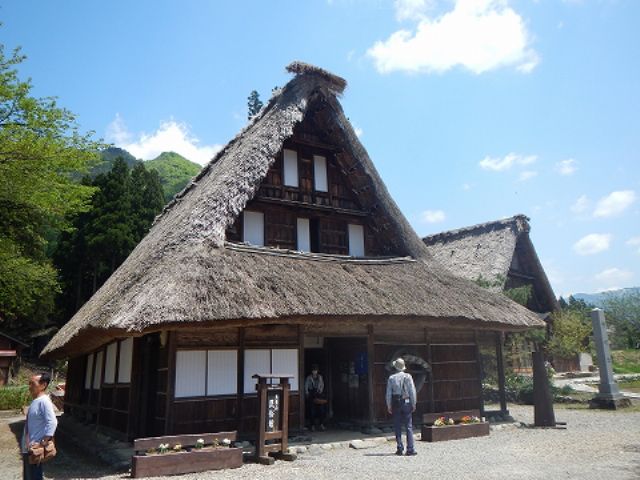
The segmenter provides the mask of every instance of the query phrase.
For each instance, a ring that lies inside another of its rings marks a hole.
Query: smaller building
[[[0,386],[6,385],[18,369],[22,350],[28,346],[27,344],[15,338],[4,333],[0,332]]]
[[[497,292],[529,286],[531,290],[525,307],[536,313],[548,323],[550,313],[560,308],[558,302],[529,235],[530,229],[529,218],[520,214],[512,217],[430,235],[423,239],[433,257],[443,266],[456,275],[475,282],[493,291]],[[528,370],[530,366],[530,352],[534,346],[524,344],[512,349],[506,357],[514,370]]]

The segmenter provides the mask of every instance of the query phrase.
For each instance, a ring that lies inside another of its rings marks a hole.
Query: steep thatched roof
[[[548,279],[529,236],[530,229],[529,220],[525,215],[517,215],[513,217],[431,235],[423,239],[433,257],[453,273],[471,281],[476,281],[481,278],[489,282],[495,282],[491,288],[495,291],[500,291],[506,286],[510,275],[531,280],[541,309],[547,312],[557,309],[558,304]]]
[[[450,274],[433,263],[424,244],[413,230],[392,199],[336,99],[346,85],[345,80],[316,67],[296,62],[288,68],[298,75],[277,93],[245,129],[238,134],[165,209],[147,235],[101,288],[58,333],[44,350],[43,355],[54,357],[80,354],[91,350],[116,336],[190,324],[240,324],[258,321],[267,323],[295,318],[318,319],[329,316],[406,316],[436,320],[446,318],[460,323],[473,322],[479,327],[486,325],[508,329],[543,325],[530,312],[500,295],[495,295]],[[376,261],[289,253],[272,249],[240,247],[225,243],[225,232],[255,195],[261,182],[287,140],[306,116],[318,111],[319,105],[328,121],[332,141],[344,156],[352,161],[349,174],[353,187],[371,199],[374,227],[393,243],[393,252],[411,259],[382,259]]]

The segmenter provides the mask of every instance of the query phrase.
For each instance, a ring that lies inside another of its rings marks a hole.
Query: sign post
[[[294,375],[276,374],[256,374],[251,378],[256,378],[259,410],[258,415],[258,428],[256,446],[256,459],[259,463],[270,465],[277,459],[292,461],[296,459],[296,455],[288,453],[288,425],[289,393],[290,389],[289,380]],[[272,383],[274,379],[278,380],[277,384]]]

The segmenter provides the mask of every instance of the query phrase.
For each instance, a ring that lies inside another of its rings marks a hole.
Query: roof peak
[[[347,86],[347,82],[345,79],[326,70],[311,64],[296,60],[290,63],[286,68],[287,72],[295,74],[297,76],[310,75],[319,77],[331,84],[336,93],[341,94]]]
[[[491,221],[469,226],[428,235],[422,239],[428,245],[454,237],[462,237],[467,235],[489,230],[495,230],[510,227],[514,228],[517,234],[529,232],[530,228],[529,222],[530,218],[523,214],[518,214],[511,217],[504,218],[499,220]]]

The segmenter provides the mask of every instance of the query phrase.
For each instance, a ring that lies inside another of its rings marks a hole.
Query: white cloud
[[[636,201],[636,193],[632,190],[625,190],[623,191],[615,191],[600,199],[597,204],[594,212],[594,216],[603,218],[615,216],[620,214]]]
[[[636,236],[638,237],[633,237],[626,241],[626,245],[633,247],[638,247],[637,252],[638,253],[640,254],[640,236]]]
[[[603,291],[617,289],[628,284],[634,276],[633,272],[614,267],[603,270],[594,276],[595,280],[602,284],[607,285],[598,289],[599,291]]]
[[[561,175],[568,176],[574,174],[577,169],[577,161],[574,159],[565,159],[555,164],[555,170]]]
[[[590,255],[602,252],[608,250],[613,237],[611,234],[588,234],[576,242],[573,247],[575,252],[580,255]]]
[[[425,14],[429,1],[396,1],[396,19],[401,20],[410,18],[418,22],[415,30],[397,30],[387,40],[377,42],[366,52],[374,61],[376,69],[381,73],[400,71],[416,73],[425,72],[444,72],[458,66],[465,68],[476,74],[511,65],[523,73],[531,72],[539,62],[539,55],[531,48],[531,37],[521,16],[508,5],[508,0],[454,0],[453,9],[441,15],[431,18]]]
[[[520,173],[519,177],[519,181],[526,181],[537,176],[539,172],[535,171],[528,170]]]
[[[520,165],[522,166],[534,163],[537,159],[537,155],[526,155],[528,156],[512,153],[510,153],[503,158],[495,157],[486,157],[479,162],[479,166],[485,170],[498,171],[502,171],[510,169],[513,165]]]
[[[462,189],[465,191],[467,191],[471,190],[472,187],[471,184],[467,183],[465,183],[462,185]]]
[[[427,210],[421,213],[421,217],[422,221],[426,223],[439,223],[445,220],[446,216],[444,211],[440,210]]]
[[[399,21],[420,19],[424,18],[427,11],[432,6],[432,0],[394,0],[394,6],[396,19]]]
[[[106,136],[107,140],[128,151],[137,158],[148,160],[155,158],[161,153],[169,151],[175,152],[190,160],[203,165],[210,161],[213,157],[222,147],[221,145],[200,145],[200,141],[191,133],[187,124],[173,120],[163,121],[155,132],[149,134],[142,132],[135,137],[128,129],[118,113],[115,118],[107,127]]]
[[[587,196],[583,194],[577,199],[576,200],[570,208],[572,212],[577,213],[577,214],[584,213],[589,207],[590,202],[589,201]]]

